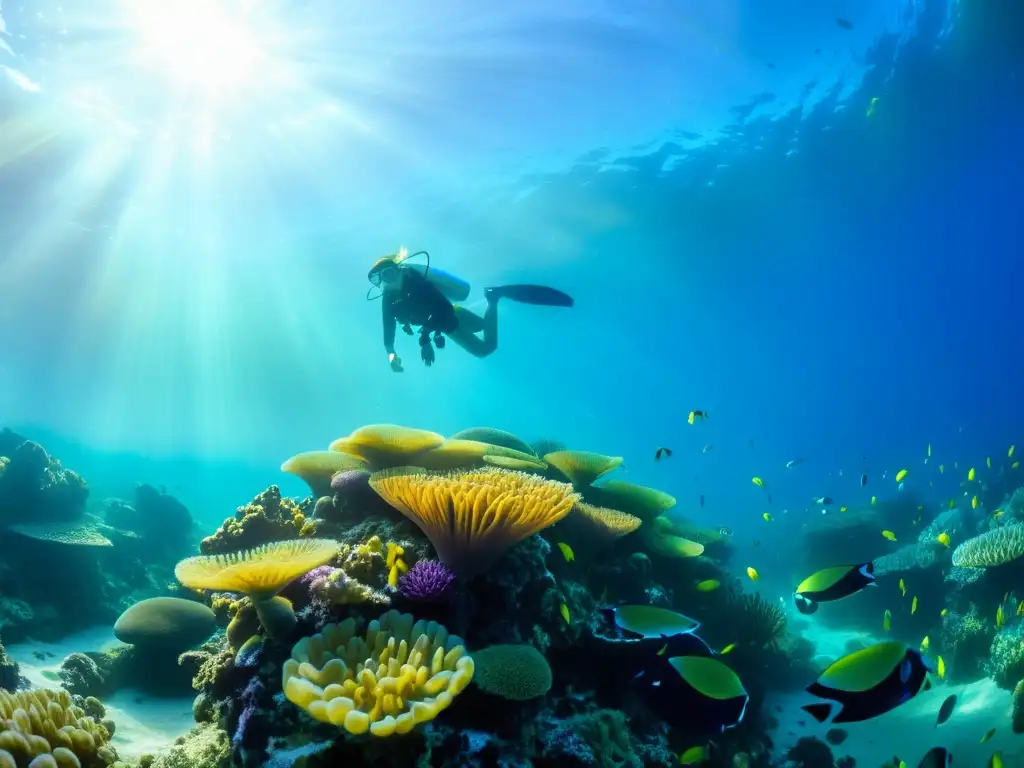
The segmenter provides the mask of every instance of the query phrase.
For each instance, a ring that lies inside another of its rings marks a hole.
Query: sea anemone
[[[736,619],[732,625],[740,635],[743,644],[761,648],[777,646],[786,634],[786,616],[782,606],[778,603],[766,600],[758,594],[743,593],[734,598],[729,614]]]
[[[420,560],[411,567],[401,578],[399,582],[399,592],[408,599],[420,602],[437,602],[446,598],[456,579],[455,574],[441,562],[436,560]]]

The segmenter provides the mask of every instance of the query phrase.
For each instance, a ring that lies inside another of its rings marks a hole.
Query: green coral
[[[989,659],[985,669],[1001,689],[1013,690],[1016,683],[1024,677],[1024,639],[1016,632],[1004,632],[996,635],[990,648]]]
[[[941,636],[941,647],[949,670],[948,676],[951,681],[968,681],[985,674],[983,663],[989,652],[993,639],[994,630],[988,621],[980,616],[976,606],[972,604],[966,614],[948,613],[943,619],[943,628]]]
[[[269,542],[298,538],[305,523],[304,507],[287,497],[282,497],[278,486],[273,485],[253,499],[249,504],[237,508],[235,515],[225,520],[219,529],[212,535],[203,539],[199,550],[204,554],[215,554],[235,552],[256,548]]]
[[[473,654],[476,667],[474,682],[487,693],[511,700],[522,701],[544,696],[552,686],[552,671],[546,659],[534,646],[526,644],[501,644],[488,647]]]
[[[201,724],[194,728],[185,736],[178,739],[169,751],[157,756],[148,763],[152,768],[226,768],[230,765],[231,751],[228,735],[215,724]]]

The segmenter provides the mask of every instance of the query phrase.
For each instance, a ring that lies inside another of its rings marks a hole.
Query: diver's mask
[[[394,260],[385,257],[377,262],[371,269],[368,274],[368,278],[372,286],[379,288],[387,284],[392,284],[398,281],[401,277],[400,268]]]

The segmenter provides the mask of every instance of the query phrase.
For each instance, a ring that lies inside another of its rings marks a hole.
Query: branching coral
[[[1020,632],[1021,624],[997,633],[993,640],[985,667],[986,671],[999,687],[1012,690],[1018,681],[1024,678],[1024,640]]]
[[[271,541],[279,541],[298,537],[302,526],[296,526],[296,516],[303,514],[303,508],[292,500],[281,496],[279,488],[275,484],[260,494],[251,502],[237,509],[234,517],[226,519],[220,528],[211,536],[204,538],[200,545],[200,551],[204,554],[227,553],[257,547]]]
[[[116,751],[108,744],[110,732],[72,702],[71,695],[66,691],[37,689],[15,693],[0,690],[0,766],[7,759],[7,765],[27,765],[32,758],[42,754],[50,754],[61,768],[97,768],[110,765],[117,759]]]
[[[971,605],[967,614],[947,613],[942,620],[941,646],[948,669],[947,676],[952,681],[965,681],[974,679],[984,674],[984,665],[988,663],[989,650],[993,642],[994,629],[987,620],[981,618],[975,606]]]
[[[460,639],[435,622],[414,622],[413,616],[392,610],[369,624],[364,638],[355,636],[355,619],[325,626],[322,632],[297,642],[282,671],[282,686],[286,697],[319,721],[337,725],[354,734],[370,733],[379,736],[408,733],[417,725],[435,719],[473,679],[474,661],[465,652]]]
[[[418,526],[431,541],[441,561],[459,575],[473,575],[489,568],[509,547],[562,519],[579,499],[571,486],[524,473],[498,469],[436,473],[405,469],[377,473],[371,479],[371,485],[385,500]]]

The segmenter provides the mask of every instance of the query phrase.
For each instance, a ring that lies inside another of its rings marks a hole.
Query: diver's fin
[[[825,703],[815,703],[802,706],[801,709],[807,712],[820,723],[824,723],[832,715],[832,705]]]
[[[527,304],[547,306],[570,307],[574,306],[574,300],[568,295],[558,290],[545,286],[526,284],[516,284],[494,287],[485,289],[485,296],[489,299],[507,298],[514,301]]]

